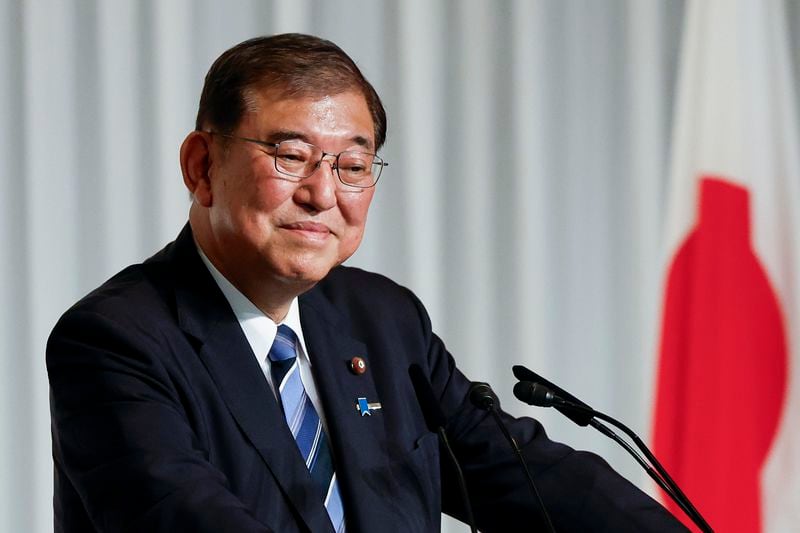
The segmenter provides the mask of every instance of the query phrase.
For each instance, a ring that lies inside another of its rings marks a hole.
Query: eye
[[[276,157],[282,161],[296,163],[303,163],[309,160],[310,155],[310,151],[292,147],[286,148],[282,145],[280,145],[276,153]]]
[[[344,170],[351,174],[360,174],[364,172],[365,172],[365,167],[361,166],[353,165],[352,166],[348,166],[344,167]]]
[[[346,172],[352,176],[357,176],[365,174],[369,172],[372,164],[372,155],[356,152],[343,152],[339,158],[339,169]]]

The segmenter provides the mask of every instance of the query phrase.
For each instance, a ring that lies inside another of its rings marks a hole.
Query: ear
[[[181,146],[180,153],[180,163],[185,185],[191,194],[195,202],[204,207],[210,207],[213,202],[210,179],[211,159],[211,136],[207,132],[193,131],[187,135]]]

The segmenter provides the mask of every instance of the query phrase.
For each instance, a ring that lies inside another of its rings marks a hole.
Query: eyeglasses
[[[319,168],[324,158],[330,156],[335,158],[331,168],[335,170],[339,179],[343,184],[358,188],[371,188],[377,183],[383,168],[389,164],[375,154],[357,151],[344,151],[337,154],[329,153],[314,145],[297,140],[290,140],[274,143],[212,131],[206,132],[230,139],[253,143],[270,149],[274,160],[275,168],[279,173],[289,176],[302,179],[309,177]]]

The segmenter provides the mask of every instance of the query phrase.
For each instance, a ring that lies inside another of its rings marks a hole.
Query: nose
[[[335,160],[328,160],[323,158],[320,162],[315,172],[310,176],[302,180],[295,193],[295,201],[300,204],[307,206],[311,210],[317,212],[329,210],[335,206],[337,201],[336,196],[336,192],[338,185],[338,179],[335,168]]]

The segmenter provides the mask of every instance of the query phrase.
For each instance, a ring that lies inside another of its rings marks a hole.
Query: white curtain
[[[389,115],[389,137],[382,155],[391,163],[378,186],[365,241],[350,263],[384,273],[415,291],[427,305],[436,328],[469,376],[492,384],[511,413],[540,417],[554,439],[599,452],[632,481],[647,486],[636,464],[613,444],[550,413],[520,405],[511,394],[511,364],[522,363],[558,383],[598,409],[614,414],[640,433],[648,436],[660,300],[662,232],[672,108],[683,12],[682,1],[644,0],[338,0],[225,0],[116,0],[34,1],[0,0],[0,317],[0,531],[51,531],[52,471],[44,348],[50,329],[66,307],[126,265],[149,256],[176,235],[187,217],[188,199],[180,177],[177,147],[192,126],[205,70],[223,50],[250,36],[288,31],[309,32],[334,40],[354,57],[382,95]],[[800,8],[788,1],[796,30]],[[465,529],[448,521],[446,531]]]

